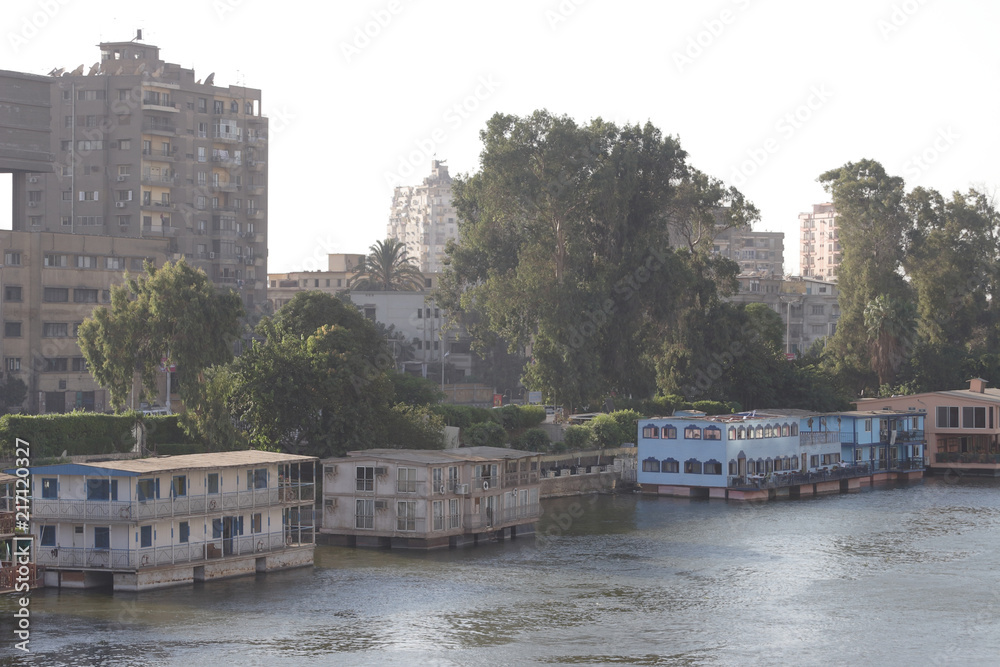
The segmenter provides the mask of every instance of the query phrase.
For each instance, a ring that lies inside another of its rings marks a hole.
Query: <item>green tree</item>
[[[110,308],[99,307],[80,325],[78,343],[94,379],[109,391],[111,402],[117,409],[123,407],[128,399],[136,372],[146,392],[155,393],[162,357],[177,365],[178,393],[185,404],[197,397],[202,371],[209,366],[226,362],[232,357],[232,345],[239,332],[239,318],[245,313],[239,296],[231,290],[219,291],[202,270],[193,268],[183,260],[158,268],[147,262],[142,273],[135,275],[126,274],[124,284],[112,286]]]
[[[538,111],[528,117],[495,114],[480,135],[484,144],[479,172],[453,182],[453,200],[459,213],[461,242],[448,246],[450,264],[439,301],[451,311],[471,316],[465,321],[479,348],[502,339],[515,354],[530,347],[532,357],[524,370],[524,384],[571,408],[612,391],[625,395],[651,395],[656,385],[654,362],[662,337],[661,327],[674,317],[678,303],[688,298],[685,289],[693,255],[701,256],[702,275],[711,281],[719,262],[706,257],[705,226],[746,224],[757,214],[738,192],[690,167],[676,138],[665,136],[650,124],[617,126],[597,118],[584,127],[569,118]],[[689,247],[681,253],[671,249],[670,238]]]
[[[872,369],[877,373],[880,385],[891,383],[895,379],[898,369],[909,355],[914,336],[914,315],[912,302],[896,300],[884,295],[879,295],[867,304],[864,311],[864,319],[870,351]]]
[[[424,279],[418,267],[408,258],[405,243],[395,239],[388,238],[383,241],[378,241],[369,248],[369,253],[359,271],[349,282],[349,289],[363,291],[418,291],[424,289]]]
[[[27,386],[24,381],[9,374],[0,385],[0,412],[5,413],[22,405],[27,397]]]

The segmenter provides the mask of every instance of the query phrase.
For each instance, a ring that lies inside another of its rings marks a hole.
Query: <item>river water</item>
[[[33,593],[30,656],[11,650],[13,598],[0,598],[0,651],[15,665],[490,665],[983,665],[1000,665],[1000,481],[929,478],[918,485],[878,488],[845,495],[755,505],[635,496],[595,496],[544,501],[538,536],[467,549],[429,553],[317,547],[316,567],[138,594],[44,589]]]

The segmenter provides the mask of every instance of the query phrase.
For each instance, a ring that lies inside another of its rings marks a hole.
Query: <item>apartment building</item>
[[[314,509],[317,458],[251,450],[92,463],[71,463],[30,468],[32,482],[31,531],[37,543],[36,563],[44,568],[45,585],[72,588],[111,586],[116,590],[136,591],[311,565],[315,546]]]
[[[387,236],[405,243],[408,257],[416,263],[422,273],[440,273],[444,271],[445,246],[448,240],[458,238],[457,214],[453,206],[451,195],[452,181],[445,161],[433,160],[431,164],[431,175],[423,180],[422,185],[410,186],[399,186],[395,188],[387,231]]]
[[[539,454],[505,448],[471,447],[444,451],[389,449],[349,452],[346,457],[322,461],[324,478],[322,534],[327,542],[352,546],[434,549],[459,546],[534,532],[534,525],[540,515],[539,494]]]
[[[268,122],[261,109],[261,91],[243,86],[216,86],[213,74],[197,80],[194,70],[161,60],[158,46],[140,43],[141,36],[133,41],[100,43],[100,60],[85,72],[82,65],[69,73],[57,68],[50,73],[51,150],[55,173],[30,173],[15,186],[14,230],[135,238],[166,238],[169,259],[186,258],[189,263],[204,270],[216,284],[238,290],[249,310],[266,299]]]
[[[834,207],[832,203],[815,204],[811,213],[803,213],[799,214],[800,228],[800,269],[802,277],[832,282],[836,282],[842,256]]]
[[[366,255],[359,253],[348,254],[340,253],[328,254],[328,266],[326,270],[301,271],[268,274],[268,302],[273,310],[277,310],[290,301],[298,292],[314,290],[334,294],[348,291],[349,282],[356,274],[365,261]]]
[[[713,252],[739,264],[740,270],[738,277],[740,292],[770,294],[778,293],[784,273],[783,264],[784,234],[780,232],[766,232],[756,231],[746,228],[728,228],[719,232],[713,242]]]

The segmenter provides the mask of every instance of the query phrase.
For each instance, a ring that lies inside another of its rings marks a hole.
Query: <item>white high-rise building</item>
[[[832,282],[836,282],[842,256],[834,207],[832,203],[814,204],[812,213],[799,213],[801,238],[800,269],[802,277]]]
[[[416,263],[422,273],[442,273],[447,240],[458,238],[457,217],[451,198],[451,179],[445,161],[432,160],[431,165],[431,175],[423,180],[421,185],[395,187],[389,223],[387,227],[387,236],[405,243],[408,257]]]

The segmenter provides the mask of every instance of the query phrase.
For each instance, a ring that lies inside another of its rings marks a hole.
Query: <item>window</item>
[[[77,99],[86,101],[103,100],[106,98],[104,90],[77,90]]]
[[[684,474],[702,474],[702,463],[694,459],[690,459],[684,463]]]
[[[661,434],[662,438],[667,439],[677,439],[677,430],[675,426],[669,425],[664,425],[661,430]]]
[[[41,497],[44,499],[55,499],[58,497],[57,488],[57,478],[42,478],[41,483]]]
[[[781,431],[780,432],[782,437],[788,437],[790,433],[789,425],[784,423],[781,427]]]
[[[811,455],[810,458],[810,467],[814,468],[819,466],[819,455]]]
[[[114,479],[110,480],[106,479],[87,479],[86,484],[87,500],[100,500],[105,501],[109,500],[118,501],[118,480]]]
[[[6,265],[13,266],[21,266],[21,253],[16,251],[6,251],[4,255],[4,261]]]
[[[258,489],[267,489],[267,468],[257,468],[259,469],[247,470],[247,490]]]
[[[43,260],[43,266],[48,267],[64,268],[68,266],[68,259],[66,255],[54,254],[45,254]]]
[[[790,435],[793,436],[797,436],[799,433],[799,429],[798,424],[793,423],[790,427]]]
[[[153,527],[150,525],[140,527],[140,548],[152,547],[153,537]]]
[[[954,407],[940,406],[937,409],[937,428],[959,428],[959,408],[956,406]]]
[[[119,149],[125,151],[130,150],[130,139],[121,139],[118,145]]]
[[[40,527],[40,545],[44,547],[56,547],[56,526],[49,525]]]
[[[443,530],[445,525],[444,516],[444,502],[440,500],[437,500],[432,502],[433,530]]]
[[[986,428],[986,407],[963,407],[962,412],[962,418],[963,428]]]
[[[722,473],[722,463],[714,460],[710,460],[705,463],[703,468],[704,474],[721,475]]]
[[[139,479],[136,484],[136,488],[137,498],[141,503],[149,499],[159,499],[159,480],[153,478]]]
[[[660,461],[653,457],[642,460],[642,472],[660,472]]]
[[[179,522],[179,543],[189,543],[190,529],[189,522],[185,521]]]
[[[4,291],[4,300],[7,302],[22,302],[22,288],[19,286],[5,286]]]
[[[262,513],[255,513],[251,515],[251,533],[258,533],[262,532]]]
[[[81,356],[82,357],[73,357],[71,360],[71,364],[70,369],[74,372],[87,372],[87,367],[85,358]]]
[[[54,358],[44,358],[44,372],[66,372],[68,369],[68,358],[64,357],[58,357]]]
[[[370,499],[360,499],[356,501],[356,507],[355,528],[372,529],[374,526],[374,500]]]
[[[700,427],[694,426],[689,426],[684,429],[684,439],[702,439],[702,432]]]
[[[727,435],[728,439],[731,440],[736,440],[737,438],[737,431],[736,427],[731,426],[728,430]]]
[[[222,114],[224,111],[224,102],[220,100],[213,100],[213,113],[218,114]]]
[[[825,315],[825,305],[811,305],[811,315]]]
[[[209,473],[207,476],[207,493],[212,494],[219,494],[219,473]]]
[[[21,358],[15,357],[6,357],[5,362],[5,367],[8,372],[19,372],[21,369]]]
[[[416,468],[397,468],[397,493],[416,493]]]
[[[864,431],[867,432],[871,432],[872,428],[872,422],[871,418],[868,418],[864,420]]]
[[[18,338],[22,336],[21,329],[21,322],[4,322],[4,336],[12,338]]]
[[[112,257],[108,256],[110,257],[105,257],[105,268],[112,270],[124,270],[125,266],[124,258],[118,257]]]
[[[84,289],[78,288],[74,290],[74,303],[98,303],[98,289]]]
[[[642,433],[642,437],[654,439],[659,438],[659,428],[652,425],[648,425],[643,427]]]
[[[43,323],[43,337],[51,338],[54,337],[68,337],[68,323],[47,323]]]
[[[374,491],[374,467],[358,466],[356,469],[356,491]]]
[[[704,429],[704,440],[721,440],[722,430],[716,427],[708,427]]]
[[[172,478],[171,491],[173,497],[185,497],[187,493],[186,475],[177,475]]]
[[[416,530],[416,501],[397,501],[397,530],[402,531],[412,531]]]

